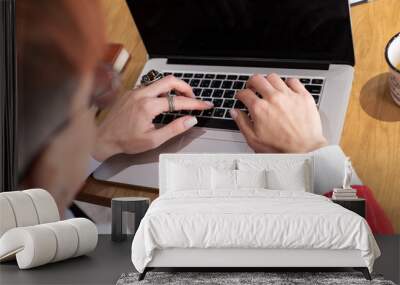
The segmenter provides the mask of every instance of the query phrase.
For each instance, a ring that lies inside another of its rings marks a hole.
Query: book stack
[[[332,196],[332,199],[341,200],[345,200],[358,199],[356,189],[349,188],[349,189],[338,188],[334,188]]]

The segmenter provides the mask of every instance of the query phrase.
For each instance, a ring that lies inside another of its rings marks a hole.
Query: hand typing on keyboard
[[[293,78],[283,81],[277,74],[271,74],[266,77],[259,75],[252,76],[247,83],[247,88],[238,92],[235,97],[243,103],[249,111],[250,117],[243,111],[236,109],[230,111],[232,117],[245,137],[250,147],[257,152],[270,152],[272,149],[278,152],[297,153],[309,152],[327,144],[327,141],[323,135],[320,117],[313,97],[298,79]]]
[[[198,123],[194,116],[185,115],[170,121],[163,127],[156,129],[152,121],[160,114],[169,111],[169,103],[165,95],[173,90],[181,96],[175,96],[173,102],[176,110],[206,110],[213,107],[212,102],[197,100],[191,88],[187,83],[172,76],[168,76],[148,86],[135,89],[125,94],[113,105],[106,117],[99,127],[95,149],[92,154],[95,159],[99,161],[103,161],[113,155],[120,153],[124,153],[133,154],[143,152],[157,147],[166,141],[186,131]]]

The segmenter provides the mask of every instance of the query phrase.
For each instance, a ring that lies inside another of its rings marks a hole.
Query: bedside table
[[[354,212],[358,214],[365,219],[366,205],[365,199],[361,198],[356,198],[358,199],[331,199],[331,201],[342,206],[343,207]]]

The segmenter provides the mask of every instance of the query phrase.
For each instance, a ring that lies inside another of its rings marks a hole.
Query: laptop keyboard
[[[248,114],[249,113],[245,105],[241,101],[234,99],[236,92],[244,88],[251,75],[239,74],[203,73],[169,72],[164,72],[164,76],[173,74],[176,77],[188,83],[193,89],[196,98],[205,101],[211,101],[214,105],[213,109],[201,111],[197,110],[187,111],[188,110],[173,112],[169,112],[161,114],[154,119],[153,123],[158,124],[167,124],[177,118],[187,115],[195,115],[198,121],[197,127],[203,127],[233,130],[238,130],[237,125],[230,116],[229,109],[235,108],[239,109]],[[310,92],[318,106],[325,82],[325,78],[297,77],[309,92]],[[282,76],[281,78],[284,80],[289,77]],[[176,95],[172,90],[170,95]]]

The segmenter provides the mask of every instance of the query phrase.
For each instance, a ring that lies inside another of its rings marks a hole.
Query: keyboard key
[[[198,117],[198,124],[195,126],[201,127],[214,128],[218,129],[239,130],[236,124],[233,120],[229,119],[208,118],[206,117]]]
[[[211,80],[202,80],[200,84],[200,86],[206,88],[210,86]]]
[[[310,79],[306,78],[300,78],[299,81],[304,84],[308,84],[312,81]]]
[[[190,112],[192,111],[188,110],[181,110],[180,113],[182,115],[190,115]]]
[[[234,81],[225,81],[227,80],[223,81],[222,86],[223,89],[231,89],[233,82]]]
[[[164,77],[168,76],[172,74],[171,72],[164,72],[163,75]]]
[[[214,107],[221,107],[223,102],[223,99],[213,99],[213,101],[212,101],[214,105]]]
[[[318,95],[312,94],[312,96],[316,104],[318,104],[320,99],[320,96]]]
[[[196,78],[203,78],[204,76],[204,74],[202,74],[198,73],[193,76]]]
[[[160,124],[162,121],[164,115],[162,114],[160,114],[154,118],[153,121],[154,124]]]
[[[211,117],[213,113],[214,109],[209,109],[207,110],[203,110],[202,114],[200,115],[203,116]]]
[[[194,116],[199,116],[200,115],[202,111],[200,110],[192,110],[191,114]]]
[[[230,99],[225,99],[224,104],[223,102],[223,107],[226,108],[232,108],[234,104],[234,100]]]
[[[207,74],[206,73],[205,78],[210,79],[214,79],[215,78],[215,74]]]
[[[193,73],[184,73],[183,77],[188,78],[192,78],[193,77]]]
[[[322,86],[318,85],[305,85],[305,87],[310,93],[319,94],[321,93]]]
[[[173,75],[178,78],[182,77],[183,74],[181,73],[174,73]]]
[[[193,92],[195,95],[196,96],[200,96],[202,91],[203,90],[199,88],[195,88],[194,87]]]
[[[225,80],[226,79],[226,75],[224,74],[218,74],[217,76],[216,74],[216,79],[221,80]]]
[[[225,90],[224,94],[224,98],[233,98],[235,94],[235,91],[233,90]]]
[[[198,79],[192,79],[189,84],[190,84],[191,87],[195,87],[199,86],[200,82],[200,80]]]
[[[182,80],[189,84],[190,83],[190,79],[188,78],[183,78]]]
[[[212,102],[213,99],[211,97],[205,98],[207,97],[201,99],[204,101],[207,101]]]
[[[245,84],[245,82],[241,81],[235,81],[233,85],[232,89],[239,90],[243,89],[243,88]]]
[[[201,97],[211,97],[211,95],[213,91],[212,89],[203,89],[202,94],[201,92]]]
[[[175,119],[175,115],[169,114],[165,114],[163,122],[163,124],[167,124],[171,122]]]
[[[225,118],[232,119],[231,115],[228,109],[225,114]]]
[[[215,89],[213,92],[212,97],[217,98],[223,97],[222,96],[224,92],[224,90],[220,89]]]
[[[225,113],[225,109],[217,108],[215,109],[214,110],[213,116],[215,117],[218,117],[223,118]]]
[[[285,77],[281,77],[281,78],[282,81],[286,81],[286,78]]]
[[[323,84],[324,80],[322,79],[313,79],[312,82],[312,84]]]
[[[229,80],[237,80],[238,76],[236,75],[228,75],[227,78]]]
[[[234,107],[234,108],[239,109],[244,109],[247,107],[239,100],[234,100],[236,101]]]
[[[211,87],[214,88],[220,88],[220,87],[222,83],[222,81],[220,80],[213,80],[211,84]]]
[[[241,75],[240,77],[239,75],[239,80],[245,81],[249,80],[249,76],[245,75]]]

